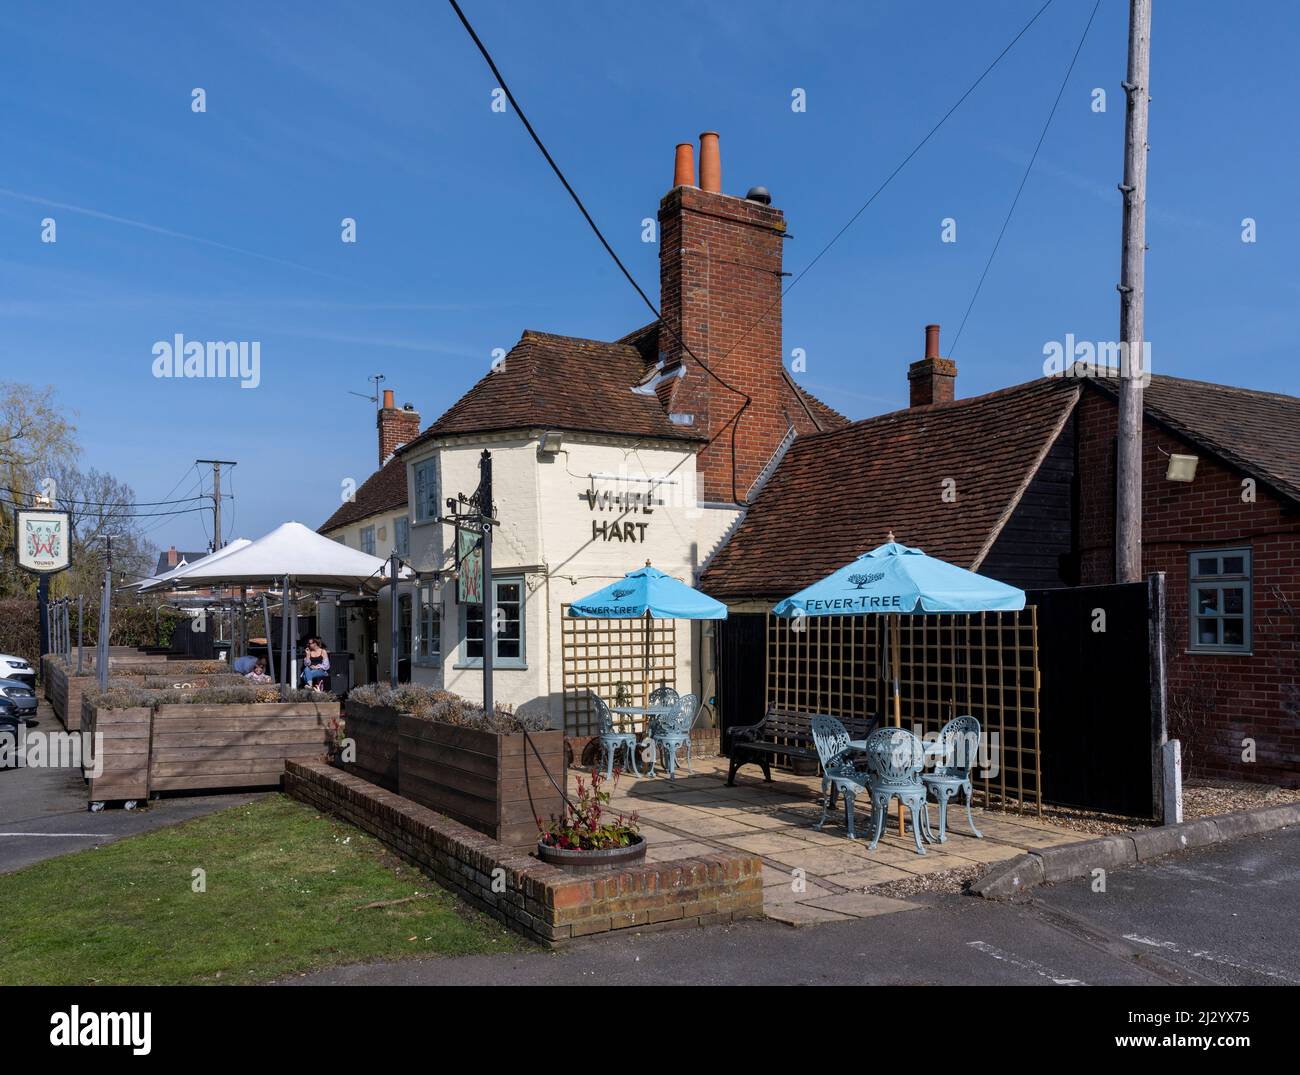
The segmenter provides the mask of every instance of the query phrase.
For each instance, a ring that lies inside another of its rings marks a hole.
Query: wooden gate
[[[1026,595],[1039,609],[1041,646],[1043,771],[1050,802],[1135,817],[1153,818],[1156,807],[1153,792],[1153,748],[1161,738],[1160,707],[1152,704],[1151,600],[1148,583],[1138,583],[1033,591]]]

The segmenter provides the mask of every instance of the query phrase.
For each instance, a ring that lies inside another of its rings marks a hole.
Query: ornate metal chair
[[[636,763],[637,737],[635,732],[622,732],[617,730],[609,707],[598,695],[592,695],[596,710],[599,730],[599,742],[606,761],[606,780],[612,779],[612,773],[615,761],[620,753],[625,753],[630,767],[634,774],[640,775]]]
[[[675,780],[675,773],[678,749],[684,745],[686,749],[688,770],[693,773],[693,764],[690,734],[701,707],[695,694],[689,693],[678,698],[675,709],[670,713],[652,722],[649,729],[652,746],[648,775],[654,776],[658,750],[662,750],[665,764],[671,779]]]
[[[926,854],[922,841],[923,831],[928,837],[927,790],[920,777],[924,762],[924,752],[920,740],[912,733],[900,728],[879,728],[868,736],[865,747],[868,770],[866,778],[871,795],[873,809],[874,833],[868,849],[875,849],[882,834],[890,800],[897,797],[901,811],[905,805],[912,812],[912,828],[918,854]]]
[[[961,715],[948,722],[940,732],[938,742],[941,752],[935,768],[921,776],[922,783],[934,795],[939,807],[939,843],[946,842],[946,817],[948,804],[959,791],[964,793],[970,829],[978,839],[983,837],[973,822],[971,810],[972,783],[970,773],[978,753],[981,730],[980,722],[971,715]]]
[[[829,810],[833,808],[837,790],[844,797],[847,833],[849,839],[855,840],[854,823],[854,804],[857,796],[867,791],[866,774],[855,769],[848,757],[850,737],[844,725],[834,717],[816,714],[812,719],[812,737],[823,772],[823,814],[815,828],[819,831],[823,828]]]
[[[671,705],[677,702],[679,698],[679,694],[674,688],[667,686],[661,686],[650,692],[648,700],[650,706],[664,706]]]

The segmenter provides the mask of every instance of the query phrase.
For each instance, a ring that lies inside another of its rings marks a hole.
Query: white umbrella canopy
[[[142,592],[163,587],[182,574],[200,565],[208,565],[217,561],[252,544],[248,538],[237,538],[218,550],[191,562],[184,563],[160,575],[130,585],[136,587]]]
[[[388,561],[342,544],[324,536],[297,522],[286,522],[262,537],[219,559],[214,555],[197,562],[168,580],[178,585],[201,586],[268,584],[288,576],[299,586],[361,591],[374,593],[388,585]],[[399,579],[413,578],[411,570],[403,566],[399,571]]]

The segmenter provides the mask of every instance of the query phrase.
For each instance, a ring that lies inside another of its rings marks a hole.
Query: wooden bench
[[[763,718],[756,725],[728,728],[730,762],[727,786],[734,786],[734,778],[739,766],[749,763],[761,765],[766,781],[771,782],[770,763],[774,756],[811,761],[815,773],[818,759],[810,725],[815,714],[782,710],[770,705]],[[859,718],[837,716],[853,740],[865,739],[878,723],[879,717]]]

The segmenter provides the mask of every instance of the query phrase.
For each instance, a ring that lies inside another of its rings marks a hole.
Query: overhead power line
[[[1100,0],[1096,1],[1059,87],[1050,111],[1040,133],[1039,137],[978,282],[949,350],[949,357],[954,356],[957,344],[973,309],[1016,208],[1058,108],[1062,97],[1088,35],[1100,5]]]
[[[709,439],[709,444],[725,429],[730,427],[732,439],[732,499],[741,504],[736,487],[735,439],[739,420],[752,401],[746,393],[729,384],[691,350],[669,324],[664,323],[658,309],[626,267],[602,232],[524,113],[498,66],[456,0],[449,0],[450,5],[492,72],[535,145],[565,189],[613,262],[660,324],[668,331],[686,354],[717,382],[743,399],[743,403],[731,420]],[[791,281],[777,301],[773,303],[745,331],[727,352],[715,361],[720,364],[733,353],[848,230],[1013,48],[1055,0],[1046,0],[1034,14],[944,114],[805,267]]]

